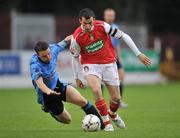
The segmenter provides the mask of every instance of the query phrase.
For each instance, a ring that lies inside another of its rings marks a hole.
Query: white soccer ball
[[[97,116],[92,114],[89,114],[85,116],[82,121],[82,127],[84,131],[89,132],[98,131],[100,128],[101,124],[100,120]]]

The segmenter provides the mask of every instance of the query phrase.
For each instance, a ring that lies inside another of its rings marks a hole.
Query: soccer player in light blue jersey
[[[64,40],[56,44],[48,44],[44,41],[40,41],[36,43],[34,49],[36,53],[32,56],[30,63],[30,71],[33,85],[36,91],[38,99],[38,103],[42,105],[44,111],[50,113],[52,117],[54,117],[57,121],[68,124],[71,122],[71,116],[67,110],[65,108],[63,102],[68,102],[79,106],[83,109],[86,114],[93,114],[99,117],[101,121],[101,126],[102,130],[104,128],[104,124],[103,124],[99,114],[94,106],[89,102],[73,87],[63,82],[60,78],[59,80],[58,74],[56,68],[58,56],[58,54],[62,51],[69,45],[71,38],[71,36],[67,36]]]
[[[123,83],[125,74],[124,72],[123,65],[122,65],[120,57],[119,58],[120,53],[119,51],[120,43],[119,39],[117,39],[113,37],[111,37],[111,41],[115,51],[116,55],[116,62],[118,70],[119,77],[120,81],[120,87],[119,85],[120,90],[120,94],[122,98],[123,96]],[[114,10],[110,8],[108,8],[104,10],[104,18],[106,22],[110,24],[113,28],[119,28],[119,26],[118,25],[114,23],[116,16],[116,14]],[[127,108],[128,106],[128,104],[124,103],[126,102],[121,101],[121,105],[119,105],[123,108]]]

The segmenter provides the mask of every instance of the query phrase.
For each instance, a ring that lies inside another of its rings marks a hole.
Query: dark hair
[[[80,10],[79,15],[80,20],[83,16],[85,19],[88,19],[92,17],[95,18],[95,14],[94,13],[91,9],[87,8],[83,8],[85,9]]]
[[[37,54],[38,54],[38,52],[47,50],[49,47],[49,45],[44,41],[38,41],[35,46],[34,49]]]

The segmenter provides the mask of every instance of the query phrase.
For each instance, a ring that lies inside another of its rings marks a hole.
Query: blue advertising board
[[[20,61],[20,57],[17,53],[17,55],[13,55],[3,54],[4,55],[0,55],[0,75],[9,74],[20,74],[21,70]]]

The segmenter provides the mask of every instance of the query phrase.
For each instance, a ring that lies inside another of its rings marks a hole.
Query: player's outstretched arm
[[[114,28],[108,24],[109,23],[104,22],[104,26],[105,32],[109,35],[118,39],[120,39],[124,41],[126,45],[128,45],[130,48],[139,59],[144,65],[149,66],[151,65],[151,60],[145,55],[141,53],[133,41],[130,36],[119,29],[118,28]]]
[[[50,89],[44,84],[42,77],[39,77],[36,81],[37,86],[45,93],[48,95],[60,95],[60,93],[57,93],[57,92]]]
[[[69,46],[70,42],[71,44],[71,39],[72,35],[67,36],[64,40],[63,40],[57,43],[56,45],[59,46],[58,51],[58,53],[63,50],[68,46]]]
[[[80,48],[73,36],[72,35],[71,40],[70,50],[72,54],[72,65],[75,81],[76,79],[76,85],[81,88],[84,89],[86,87],[79,78],[78,76],[80,71],[81,63],[80,65],[79,58]]]
[[[139,51],[139,50],[133,41],[130,36],[124,33],[121,38],[131,49],[139,59],[144,65],[149,66],[151,65],[151,60],[145,55]]]

